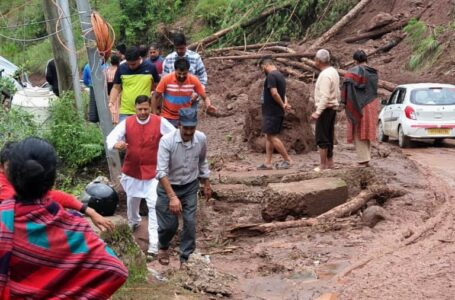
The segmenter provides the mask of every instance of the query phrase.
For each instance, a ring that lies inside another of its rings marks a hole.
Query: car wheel
[[[404,134],[402,127],[403,126],[399,126],[398,133],[398,143],[400,148],[406,148],[410,146],[410,138]]]
[[[442,146],[443,142],[444,142],[444,138],[438,138],[434,140],[433,145],[438,146]]]
[[[388,142],[389,138],[389,136],[385,135],[384,132],[383,125],[381,121],[378,122],[377,131],[377,135],[378,141],[383,142]]]

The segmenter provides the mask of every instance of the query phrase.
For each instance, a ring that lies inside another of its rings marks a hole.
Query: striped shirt
[[[178,82],[176,78],[175,71],[162,78],[155,91],[162,94],[164,99],[161,110],[161,116],[167,119],[175,120],[179,120],[179,109],[191,106],[191,99],[194,92],[201,96],[205,96],[205,90],[204,88],[196,76],[189,74],[187,75],[187,79],[182,83]]]
[[[199,54],[193,51],[187,49],[184,57],[189,61],[190,65],[189,73],[195,75],[203,86],[207,86],[207,75],[205,67]],[[178,57],[178,54],[174,51],[166,57],[163,63],[163,70],[162,77],[175,71],[174,64]]]

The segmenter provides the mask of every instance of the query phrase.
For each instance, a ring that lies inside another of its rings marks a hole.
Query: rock
[[[363,211],[362,218],[362,222],[366,225],[372,228],[379,222],[388,218],[388,214],[386,210],[383,208],[379,206],[375,205],[371,206],[370,206]]]
[[[182,271],[183,271],[183,276],[179,279],[181,286],[194,292],[203,293],[208,293],[214,295],[221,295],[227,297],[232,296],[232,290],[229,285],[235,278],[234,276],[219,272],[212,266],[208,257],[194,252],[190,257]]]
[[[218,184],[212,186],[213,190],[213,198],[222,201],[230,202],[253,203],[260,203],[264,196],[264,188],[256,186],[249,186],[242,184]]]
[[[396,21],[396,18],[391,15],[391,14],[383,12],[381,12],[372,18],[368,24],[366,30],[365,29],[366,32],[371,31],[378,28],[382,27]]]
[[[270,184],[265,192],[265,203],[261,212],[263,220],[267,222],[276,221],[284,221],[288,215],[300,218],[305,216],[312,217],[317,216],[329,210],[334,207],[346,202],[348,195],[348,190],[346,182],[339,178],[331,177],[333,178],[318,178],[309,180],[287,183],[278,183]]]

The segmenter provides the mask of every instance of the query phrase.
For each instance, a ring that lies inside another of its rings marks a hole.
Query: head
[[[276,68],[272,59],[270,58],[265,58],[261,60],[259,64],[261,69],[262,69],[265,74],[267,74]]]
[[[177,81],[182,82],[184,82],[187,78],[188,73],[189,71],[190,65],[189,61],[186,58],[180,57],[175,61],[174,66],[175,72],[177,80]]]
[[[44,196],[53,186],[56,178],[57,157],[53,146],[43,139],[35,138],[31,137],[17,143],[14,147],[10,154],[7,172],[7,177],[15,189],[17,200],[21,202],[31,202]]]
[[[153,60],[158,58],[161,54],[161,49],[155,44],[151,44],[149,48],[149,58]]]
[[[131,70],[135,70],[138,69],[142,61],[142,59],[139,54],[138,48],[133,46],[127,49],[125,54],[126,62],[128,66]]]
[[[6,171],[10,155],[14,146],[18,143],[17,142],[9,141],[10,142],[6,142],[0,152],[0,171]]]
[[[182,140],[185,142],[192,140],[193,137],[196,130],[197,122],[197,110],[196,110],[192,108],[183,108],[179,110],[180,123],[179,127]]]
[[[145,95],[141,95],[136,98],[135,103],[135,109],[137,117],[139,120],[144,121],[148,118],[151,112],[151,98]]]
[[[125,57],[126,51],[126,45],[122,43],[122,44],[117,45],[116,48],[118,51],[119,53],[119,55],[121,58],[122,61]]]
[[[187,48],[187,44],[185,35],[182,33],[178,33],[174,35],[173,43],[174,47],[176,52],[177,52],[178,56],[182,57],[185,55]]]
[[[353,58],[357,64],[367,63],[368,62],[368,58],[366,53],[362,50],[358,50],[353,54]]]
[[[330,65],[330,54],[328,50],[324,49],[321,49],[317,51],[315,58],[316,67],[321,70]]]
[[[145,45],[139,45],[138,48],[139,56],[143,58],[143,59],[147,58],[148,54],[148,50],[149,50],[147,46]]]
[[[115,54],[110,57],[110,61],[111,65],[116,66],[118,66],[120,63],[121,57],[116,54]]]

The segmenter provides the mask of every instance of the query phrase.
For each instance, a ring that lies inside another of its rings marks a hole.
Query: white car
[[[430,83],[421,83],[417,84],[409,84],[399,85],[393,92],[388,100],[383,100],[382,104],[384,105],[379,115],[378,126],[378,141],[387,142],[389,137],[398,138],[398,143],[401,148],[409,147],[412,139],[434,139],[435,143],[440,143],[446,138],[455,138],[455,85]]]

